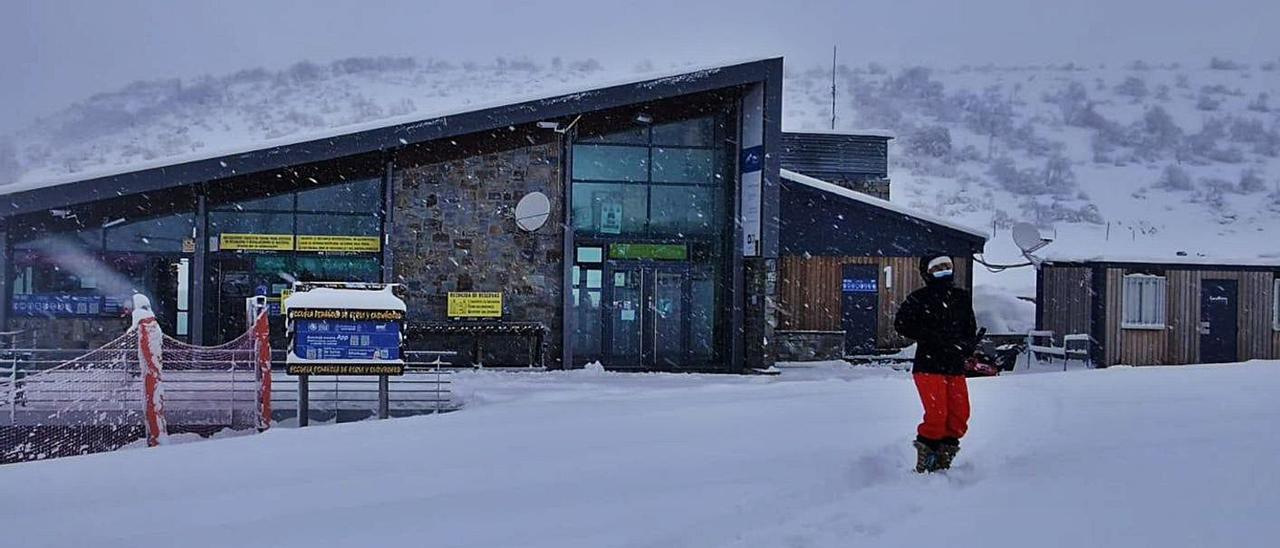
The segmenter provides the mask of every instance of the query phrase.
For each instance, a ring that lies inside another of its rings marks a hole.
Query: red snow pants
[[[945,438],[959,439],[964,436],[967,430],[970,411],[966,379],[963,375],[948,375],[917,373],[913,375],[924,409],[924,418],[918,429],[918,436],[931,440],[941,440]]]

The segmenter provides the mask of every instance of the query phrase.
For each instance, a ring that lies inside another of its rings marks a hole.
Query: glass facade
[[[573,225],[577,236],[662,238],[717,237],[723,226],[717,220],[724,217],[724,178],[723,153],[717,149],[717,117],[706,117],[641,128],[634,128],[583,138],[573,147],[572,179]]]
[[[719,304],[728,290],[721,274],[727,271],[728,199],[733,155],[727,116],[718,115],[582,135],[573,146],[571,172],[572,221],[576,261],[571,272],[571,306],[574,324],[573,349],[575,366],[597,361],[616,368],[677,369],[715,365],[723,349],[716,336],[724,330]]]
[[[149,295],[160,325],[169,335],[188,337],[191,311],[190,289],[192,282],[190,270],[194,246],[194,213],[180,214],[134,220],[125,218],[109,220],[103,226],[55,233],[13,242],[10,317],[34,321],[68,319],[94,323],[123,323],[122,316],[134,293]]]
[[[223,342],[243,333],[245,299],[259,295],[267,296],[274,336],[281,337],[280,299],[294,281],[382,281],[381,264],[383,218],[383,184],[381,178],[370,178],[265,197],[211,204],[208,216],[211,258],[206,300],[214,321],[206,327],[206,342]]]

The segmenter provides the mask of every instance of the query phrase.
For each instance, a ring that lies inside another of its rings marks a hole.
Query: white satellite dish
[[[1012,228],[1012,236],[1015,244],[1025,255],[1029,254],[1046,246],[1054,240],[1048,237],[1043,236],[1038,227],[1030,223],[1017,223]]]
[[[531,192],[523,197],[516,205],[514,213],[516,223],[519,228],[527,232],[536,231],[544,225],[550,216],[550,202],[547,196],[541,192]]]

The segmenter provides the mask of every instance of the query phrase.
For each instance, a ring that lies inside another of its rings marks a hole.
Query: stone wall
[[[447,293],[457,291],[487,291],[503,293],[503,320],[542,323],[547,329],[546,364],[551,368],[560,366],[562,313],[564,188],[560,171],[561,150],[557,142],[514,148],[396,169],[393,182],[394,208],[389,242],[395,281],[406,286],[410,320],[446,321]],[[514,206],[524,195],[534,191],[544,192],[551,201],[551,214],[545,226],[531,233],[517,229],[513,215]]]
[[[777,331],[775,336],[777,356],[778,361],[819,361],[844,359],[844,341],[845,335],[843,331]]]

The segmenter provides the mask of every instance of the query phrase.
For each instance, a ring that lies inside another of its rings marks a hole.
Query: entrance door
[[[1238,361],[1237,333],[1238,303],[1237,280],[1220,280],[1204,279],[1201,286],[1200,360],[1205,363],[1224,363]]]
[[[686,263],[671,264],[634,261],[610,261],[605,266],[605,290],[604,339],[607,344],[603,351],[606,364],[612,367],[629,367],[666,370],[705,364],[712,359],[713,342],[714,298],[711,275]]]
[[[845,353],[849,355],[870,354],[876,350],[876,339],[878,308],[878,292],[879,270],[876,265],[845,264],[842,273],[842,328],[845,333]]]

